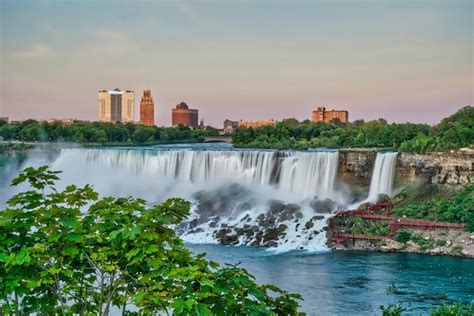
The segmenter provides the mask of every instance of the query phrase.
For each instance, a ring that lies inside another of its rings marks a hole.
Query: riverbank
[[[337,251],[361,251],[395,253],[412,253],[428,255],[440,255],[471,258],[474,258],[474,234],[464,231],[445,229],[430,230],[432,231],[418,230],[411,230],[412,237],[407,242],[400,242],[390,238],[379,240],[373,240],[355,239],[347,238],[345,241],[337,242],[328,239],[327,246]]]

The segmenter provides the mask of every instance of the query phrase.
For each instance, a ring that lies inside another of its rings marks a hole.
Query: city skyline
[[[311,118],[311,112],[318,106],[347,109],[351,114],[351,120],[384,118],[391,122],[409,121],[434,124],[463,106],[472,103],[473,70],[472,65],[472,1],[422,1],[382,2],[358,1],[343,3],[319,1],[235,3],[225,4],[214,1],[195,2],[191,1],[156,2],[144,1],[114,3],[109,1],[87,1],[87,4],[56,1],[7,1],[1,1],[0,84],[0,116],[8,116],[11,120],[57,118],[96,119],[97,90],[103,87],[124,87],[136,91],[151,90],[158,103],[155,110],[156,125],[171,125],[170,110],[183,99],[190,103],[210,125],[220,126],[225,118],[249,120],[281,119],[293,117],[302,120]],[[135,106],[135,121],[139,116],[139,108]]]

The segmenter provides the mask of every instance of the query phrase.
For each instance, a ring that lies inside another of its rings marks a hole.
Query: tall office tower
[[[349,120],[349,114],[347,110],[333,110],[327,111],[325,107],[318,107],[317,110],[312,112],[312,121],[314,122],[318,122],[331,123],[334,119],[338,119],[343,123],[347,123]]]
[[[140,123],[147,126],[154,126],[154,104],[153,99],[151,95],[151,91],[147,89],[148,90],[144,90],[143,96],[140,103]]]
[[[188,105],[184,102],[179,103],[173,110],[172,108],[172,125],[175,126],[180,125],[180,124],[196,128],[198,127],[198,110],[196,109],[189,109]]]
[[[110,122],[134,122],[134,92],[129,90],[123,91],[117,88],[111,91],[103,90],[99,91],[98,96],[98,117],[99,121]]]

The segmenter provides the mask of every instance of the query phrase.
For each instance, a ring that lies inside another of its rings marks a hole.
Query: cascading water
[[[294,153],[284,160],[282,164],[279,186],[282,189],[291,192],[297,193],[310,198],[316,196],[322,199],[328,198],[335,199],[335,186],[338,164],[338,151],[333,152],[299,153]]]
[[[396,163],[398,152],[384,152],[386,153],[379,152],[377,154],[372,175],[370,187],[368,200],[372,201],[376,200],[379,194],[385,194],[389,196],[393,196],[393,186]]]
[[[346,208],[348,199],[338,190],[337,175],[339,152],[335,151],[307,152],[247,150],[204,150],[197,146],[192,148],[110,149],[63,149],[51,166],[53,170],[63,170],[58,188],[73,184],[79,185],[92,184],[101,195],[142,197],[153,203],[158,203],[170,197],[180,197],[190,200],[193,206],[189,219],[175,228],[185,241],[198,243],[215,242],[269,247],[279,250],[303,249],[317,251],[326,250],[326,235],[324,227],[329,216],[334,210]],[[380,193],[392,194],[396,153],[377,154],[370,191],[371,198]]]
[[[63,171],[61,182],[81,184],[92,183],[101,194],[118,196],[131,195],[143,197],[150,201],[157,202],[175,196],[188,199],[194,203],[189,222],[177,227],[185,240],[193,242],[217,242],[227,238],[233,243],[249,244],[291,249],[299,248],[321,250],[325,249],[325,233],[323,229],[327,218],[334,209],[343,203],[342,195],[336,190],[338,151],[304,152],[286,152],[243,150],[175,150],[99,149],[64,149],[52,167]]]

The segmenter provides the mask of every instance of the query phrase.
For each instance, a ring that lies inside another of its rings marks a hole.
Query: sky
[[[117,88],[135,91],[136,120],[139,120],[139,103],[145,87],[151,90],[155,103],[155,120],[158,125],[171,125],[171,108],[182,101],[199,110],[199,116],[207,123],[220,128],[224,119],[280,119],[294,117],[300,120],[308,119],[317,106],[348,110],[350,120],[384,118],[391,122],[418,122],[434,124],[463,106],[473,103],[473,28],[473,0],[372,0],[252,1],[198,0],[154,1],[149,0],[119,1],[66,0],[58,1],[0,0],[0,116],[7,116],[14,120],[56,118],[97,119],[97,94],[99,90]]]

